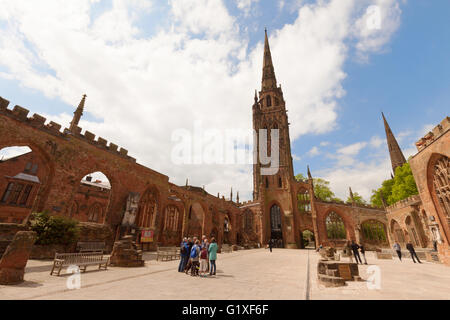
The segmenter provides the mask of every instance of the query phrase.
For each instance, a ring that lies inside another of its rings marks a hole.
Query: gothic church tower
[[[293,236],[287,236],[292,239],[286,239],[287,234],[286,227],[293,224],[286,215],[292,214],[292,201],[290,193],[290,188],[291,184],[294,180],[294,175],[290,145],[289,126],[282,89],[277,83],[266,29],[265,38],[262,79],[261,89],[258,95],[255,91],[255,99],[253,107],[253,128],[257,133],[257,142],[254,147],[256,152],[258,152],[258,159],[254,165],[253,172],[253,180],[254,188],[253,195],[254,201],[260,201],[264,218],[263,227],[266,240],[273,237],[287,241],[294,242]],[[268,175],[264,175],[261,169],[270,167],[271,166],[262,164],[259,156],[261,135],[259,129],[267,129],[267,145],[262,145],[262,152],[266,152],[269,157],[273,156],[271,153],[271,131],[275,129],[279,129],[279,170],[274,174]]]

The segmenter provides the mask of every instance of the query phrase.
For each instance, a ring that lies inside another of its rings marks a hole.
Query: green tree
[[[315,196],[319,199],[323,201],[343,202],[344,201],[338,198],[337,198],[330,188],[329,186],[330,182],[320,178],[313,178],[313,184]],[[295,176],[296,181],[306,180],[303,174],[300,173]]]
[[[409,163],[407,163],[400,167],[397,167],[395,171],[394,184],[392,190],[391,196],[389,200],[392,204],[396,202],[407,198],[413,195],[418,195],[418,190]]]
[[[49,245],[54,244],[69,245],[77,241],[79,234],[78,222],[75,220],[59,216],[52,216],[47,213],[33,213],[30,221],[31,225],[31,230],[37,232],[37,237],[36,244],[41,245]]]
[[[383,181],[382,186],[378,189],[372,191],[371,202],[374,206],[382,207],[383,205],[381,198],[381,193],[385,200],[387,205],[391,205],[399,201],[407,198],[413,195],[417,195],[418,191],[411,169],[409,163],[407,163],[400,167],[397,167],[395,173],[395,178]]]
[[[356,204],[366,205],[367,203],[363,198],[363,197],[356,192],[353,192],[353,198]],[[350,196],[349,196],[346,202],[347,203],[352,203],[352,200]]]

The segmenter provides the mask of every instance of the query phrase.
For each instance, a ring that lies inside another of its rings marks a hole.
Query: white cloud
[[[419,136],[416,140],[418,140],[429,132],[433,130],[436,125],[430,124],[426,124],[426,126],[425,124],[421,130],[420,129]]]
[[[343,155],[354,156],[358,154],[367,144],[366,142],[358,142],[345,147],[343,147],[337,150],[338,153]]]
[[[374,148],[380,148],[383,144],[384,142],[385,144],[385,140],[384,140],[378,136],[373,136],[375,137],[372,137],[370,141],[370,145]]]
[[[76,106],[83,93],[88,94],[86,111],[103,121],[99,123],[81,120],[82,127],[126,148],[140,163],[168,175],[174,183],[183,184],[188,176],[192,184],[203,185],[213,194],[225,192],[232,186],[241,192],[242,199],[251,195],[251,166],[242,165],[228,166],[173,166],[170,157],[172,146],[171,133],[181,127],[192,131],[194,120],[202,121],[205,127],[223,130],[230,128],[251,128],[251,109],[253,92],[259,85],[263,52],[263,30],[260,43],[253,49],[248,49],[248,39],[239,34],[240,22],[229,13],[222,0],[170,0],[168,17],[152,36],[145,36],[138,23],[146,18],[145,14],[156,7],[160,2],[139,0],[129,1],[114,0],[112,7],[94,17],[91,9],[96,0],[43,0],[36,2],[13,0],[3,0],[0,16],[0,66],[4,68],[0,76],[19,81],[20,85]],[[344,66],[350,46],[347,40],[352,37],[359,5],[356,0],[330,0],[310,4],[294,1],[299,7],[297,20],[277,30],[270,30],[270,41],[277,79],[282,83],[289,115],[292,142],[305,133],[323,133],[331,131],[336,125],[338,101],[345,93],[342,83],[346,76]],[[48,117],[67,126],[72,116],[55,111]],[[362,51],[368,54],[381,46],[366,45]],[[35,105],[26,106],[34,112]],[[369,38],[361,34],[360,39]]]
[[[245,16],[249,16],[251,10],[253,5],[258,3],[261,0],[235,0],[238,8],[243,11]]]
[[[384,50],[386,45],[399,27],[401,22],[401,10],[399,0],[363,0],[358,2],[363,15],[355,22],[352,30],[358,41],[356,45],[357,53],[359,57],[362,61],[367,61],[369,52],[379,52]],[[374,25],[374,19],[375,21],[379,18],[379,26]],[[368,8],[375,8],[375,10],[371,10]]]
[[[308,155],[312,157],[316,156],[320,154],[320,151],[318,147],[316,146],[315,146],[308,151]]]
[[[358,192],[366,201],[369,201],[373,189],[378,189],[383,181],[390,178],[391,164],[388,158],[384,158],[383,161],[374,161],[369,163],[357,162],[351,167],[342,167],[338,165],[329,169],[317,172],[317,174],[324,178],[325,180],[330,181],[330,186],[337,197],[346,200],[348,196],[348,187],[351,187],[354,192]]]

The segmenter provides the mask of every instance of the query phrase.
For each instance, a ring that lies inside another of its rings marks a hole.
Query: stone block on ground
[[[32,231],[18,231],[7,248],[0,261],[0,284],[5,285],[17,284],[23,282],[24,278],[25,268],[34,243],[37,237],[36,233]]]

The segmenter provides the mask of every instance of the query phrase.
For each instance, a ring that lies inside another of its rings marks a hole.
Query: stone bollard
[[[29,258],[33,245],[38,235],[32,231],[20,231],[15,234],[14,238],[7,248],[0,261],[0,284],[5,285],[20,284],[24,279],[25,267]]]

